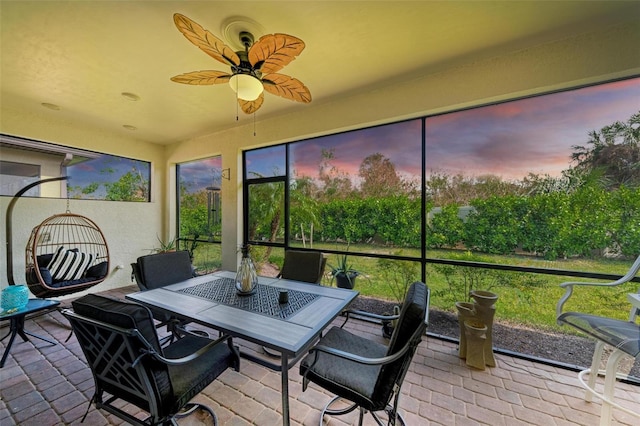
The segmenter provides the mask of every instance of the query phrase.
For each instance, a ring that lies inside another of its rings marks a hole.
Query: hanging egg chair
[[[46,219],[32,230],[25,252],[26,278],[27,285],[33,294],[38,297],[51,297],[74,293],[101,283],[106,277],[109,270],[109,256],[108,247],[103,234],[96,224],[91,220],[83,216],[66,211],[66,213],[54,215]]]
[[[81,291],[101,283],[107,277],[109,269],[109,251],[104,235],[98,226],[89,218],[69,212],[67,200],[67,212],[54,215],[46,219],[32,230],[25,251],[25,279],[30,290],[36,297],[45,298],[65,295]],[[66,179],[64,177],[47,179],[29,185],[17,193],[12,200],[7,211],[7,272],[9,284],[13,286],[13,260],[11,246],[11,213],[16,200],[30,188],[44,182]]]

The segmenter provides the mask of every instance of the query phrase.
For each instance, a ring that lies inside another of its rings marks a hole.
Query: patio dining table
[[[239,296],[235,290],[235,272],[222,271],[216,273],[192,278],[185,281],[157,289],[129,294],[126,298],[150,307],[162,309],[175,315],[270,349],[281,354],[279,365],[243,351],[242,356],[281,373],[283,426],[290,425],[288,381],[288,372],[315,342],[320,334],[358,295],[357,291],[317,285],[268,277],[258,277],[258,285],[254,294],[247,296]],[[280,304],[279,297],[281,288],[288,290],[288,301]]]

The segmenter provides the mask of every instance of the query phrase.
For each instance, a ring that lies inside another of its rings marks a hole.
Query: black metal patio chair
[[[208,411],[216,425],[217,421],[215,414],[206,406],[189,401],[230,367],[239,370],[239,350],[234,346],[230,336],[224,336],[214,341],[200,336],[188,334],[165,347],[161,348],[150,310],[142,305],[97,295],[89,294],[72,302],[73,310],[66,310],[62,313],[68,318],[83,351],[95,381],[95,392],[89,404],[93,401],[97,408],[105,410],[134,425],[156,425],[175,424],[175,417],[192,413],[197,407]],[[149,417],[143,420],[135,417],[121,409],[123,400],[149,413]]]
[[[405,298],[399,318],[388,346],[351,333],[340,327],[331,328],[310,351],[300,364],[300,373],[303,377],[303,391],[307,389],[309,382],[313,382],[336,395],[323,409],[320,418],[321,426],[325,414],[334,415],[343,415],[359,409],[359,424],[362,425],[364,414],[369,411],[378,425],[384,424],[377,412],[385,411],[388,417],[388,424],[395,425],[397,420],[403,425],[407,424],[398,412],[400,390],[414,354],[427,328],[430,291],[424,283],[415,282],[410,287]],[[347,403],[347,408],[338,407],[340,399]],[[358,315],[362,316],[362,312],[358,310]]]

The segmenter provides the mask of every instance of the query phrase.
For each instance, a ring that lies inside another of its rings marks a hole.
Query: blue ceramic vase
[[[5,311],[16,309],[22,309],[27,305],[29,297],[29,292],[27,286],[23,285],[10,285],[2,290],[0,306]]]

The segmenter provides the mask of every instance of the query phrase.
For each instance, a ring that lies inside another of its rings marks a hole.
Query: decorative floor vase
[[[473,319],[475,317],[475,313],[474,304],[469,302],[456,302],[455,306],[458,312],[458,316],[459,328],[460,332],[459,334],[460,338],[459,343],[459,358],[464,359],[466,358],[467,346],[467,342],[465,330],[465,321]]]
[[[466,364],[471,367],[484,371],[486,362],[484,349],[486,340],[487,326],[478,320],[471,319],[464,322],[466,341]]]
[[[498,299],[498,295],[492,292],[479,290],[474,290],[470,292],[470,294],[474,301],[476,314],[475,318],[487,326],[486,337],[484,344],[484,360],[487,366],[495,367],[496,363],[493,351],[492,330],[495,311],[495,303]]]

